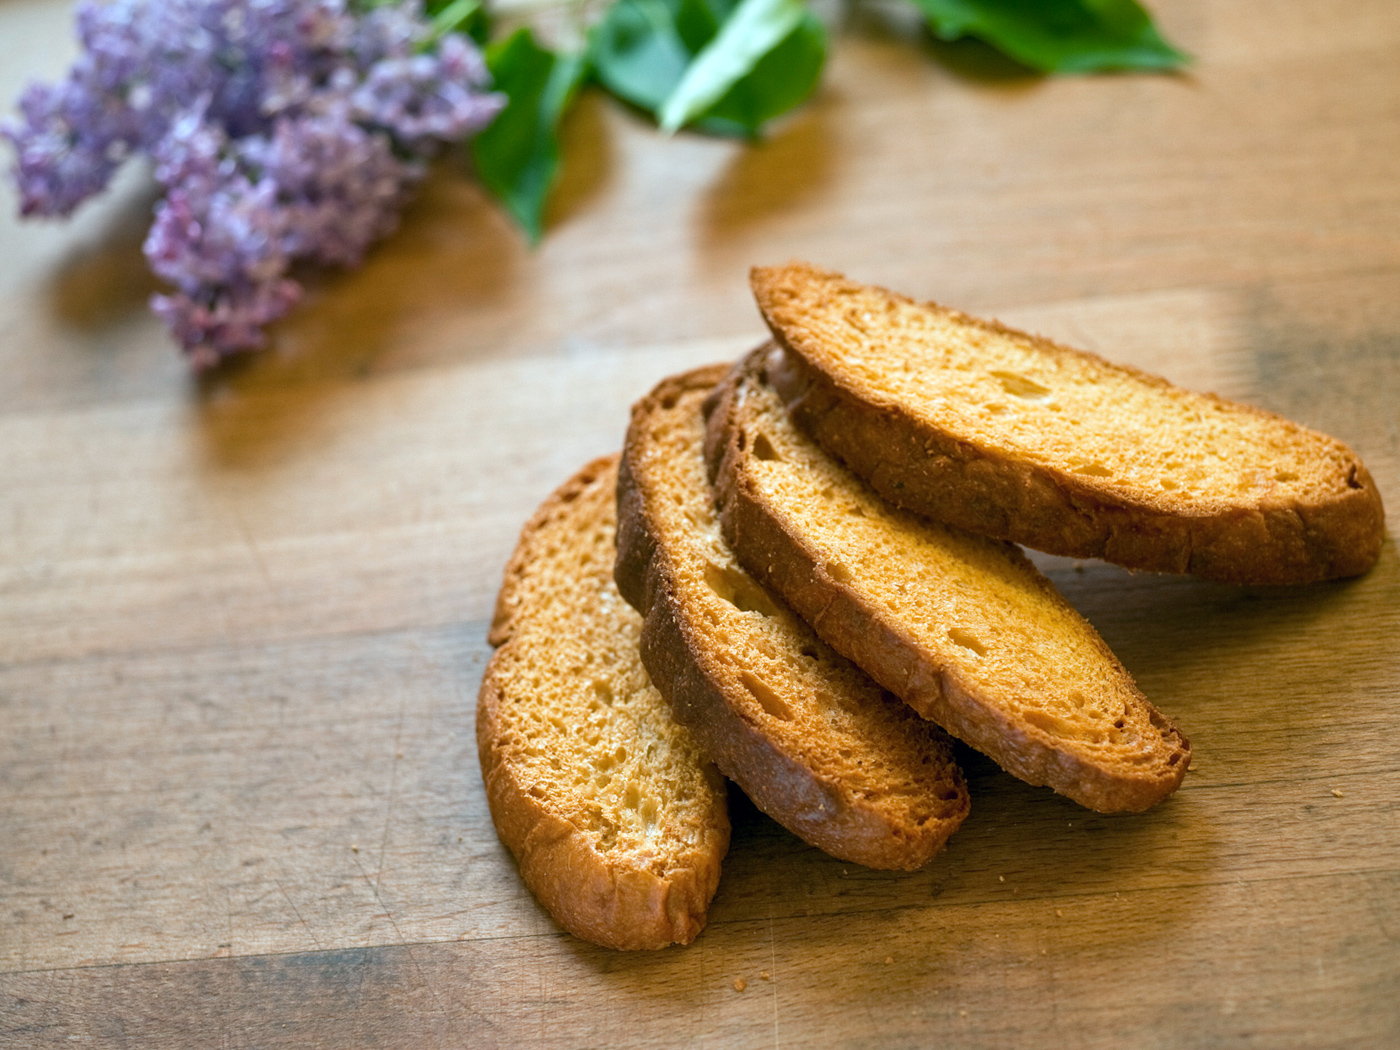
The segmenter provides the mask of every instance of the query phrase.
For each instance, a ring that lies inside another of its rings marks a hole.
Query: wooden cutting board
[[[532,253],[461,169],[445,164],[361,272],[316,276],[306,304],[262,355],[195,381],[143,305],[154,286],[139,254],[151,193],[137,170],[68,225],[19,224],[10,186],[0,189],[0,870],[0,1045],[187,1047],[1386,1047],[1400,1045],[1400,566],[1392,542],[1366,578],[1304,589],[1240,589],[1051,559],[1041,563],[1195,744],[1196,764],[1176,797],[1147,815],[1102,818],[968,756],[974,812],[945,852],[917,874],[875,872],[824,857],[734,797],[735,836],[708,928],[693,947],[630,955],[597,949],[563,934],[525,891],[489,823],[475,755],[472,721],[493,594],[520,525],[540,499],[588,458],[618,447],[629,404],[670,371],[735,356],[763,334],[745,287],[748,265],[797,257],[1041,331],[1186,383],[1252,401],[1344,438],[1363,455],[1393,511],[1400,497],[1400,8],[1386,0],[1261,5],[1240,0],[1157,0],[1162,28],[1198,58],[1191,74],[1048,80],[1026,76],[975,46],[940,46],[872,9],[835,36],[827,79],[816,100],[755,147],[683,134],[669,141],[609,100],[586,94],[567,129],[564,173],[544,245]],[[12,99],[28,76],[57,77],[71,54],[70,9],[57,0],[0,2],[0,97]]]

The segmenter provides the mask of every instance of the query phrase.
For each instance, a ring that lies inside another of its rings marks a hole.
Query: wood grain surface
[[[565,170],[543,246],[532,252],[458,165],[441,165],[391,238],[354,274],[312,274],[306,306],[274,332],[274,350],[195,380],[144,307],[154,286],[139,252],[153,193],[139,168],[68,224],[18,223],[12,187],[0,188],[0,1001],[0,1047],[894,1047],[1383,1048],[1400,1046],[1400,564],[1391,540],[1365,578],[1302,589],[1243,589],[1038,559],[1195,746],[1195,766],[1177,796],[1144,816],[1100,817],[967,755],[973,814],[942,855],[913,875],[865,870],[810,850],[734,795],[735,837],[708,929],[692,947],[623,955],[562,934],[524,889],[488,818],[473,743],[473,711],[499,573],[527,514],[581,463],[620,444],[629,404],[670,371],[736,356],[763,333],[745,286],[748,265],[797,257],[1004,320],[1293,416],[1352,443],[1400,514],[1400,7],[1389,0],[1155,0],[1163,30],[1197,57],[1186,76],[1032,78],[978,46],[932,44],[896,6],[869,4],[846,13],[819,96],[755,147],[683,134],[669,140],[609,99],[586,94],[566,129]],[[72,54],[70,5],[56,0],[0,0],[0,98],[11,100],[28,77],[57,77]]]

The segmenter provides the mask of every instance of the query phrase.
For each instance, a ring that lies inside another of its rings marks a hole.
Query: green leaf
[[[823,26],[810,12],[804,11],[796,29],[757,62],[749,73],[734,84],[707,113],[704,123],[731,122],[741,134],[752,137],[770,120],[796,107],[808,98],[819,82],[826,54],[826,34]]]
[[[714,134],[755,136],[764,123],[800,104],[816,86],[825,57],[825,31],[800,0],[678,0],[616,0],[590,36],[590,51],[596,76],[608,91],[656,116],[668,132],[687,124]]]
[[[655,113],[684,75],[693,53],[682,37],[677,24],[682,6],[681,0],[616,0],[590,35],[590,53],[596,77],[608,91],[641,108]]]
[[[1160,36],[1146,11],[1134,0],[912,0],[925,15],[935,34],[948,41],[966,35],[977,37],[1029,67],[1047,73],[1075,73],[1112,70],[1162,70],[1178,68],[1190,59]]]
[[[546,198],[557,174],[559,154],[557,129],[587,70],[587,60],[582,54],[560,55],[538,46],[528,29],[522,28],[510,37],[486,48],[486,60],[496,87],[508,97],[507,105],[490,125],[473,139],[471,148],[481,180],[504,205],[534,244],[541,238]]]
[[[460,32],[473,36],[479,43],[484,37],[487,19],[481,0],[430,0],[424,7],[432,22],[432,43],[451,32]]]
[[[802,0],[741,0],[739,5],[687,68],[685,74],[660,109],[661,130],[672,133],[707,111],[743,78],[752,72],[758,61],[794,32],[806,11]]]

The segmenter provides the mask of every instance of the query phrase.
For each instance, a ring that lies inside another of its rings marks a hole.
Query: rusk
[[[517,858],[526,885],[567,931],[597,944],[622,949],[655,948],[692,941],[704,925],[730,835],[724,780],[701,753],[690,732],[676,724],[642,666],[638,649],[642,618],[618,596],[613,580],[617,456],[593,461],[554,493],[527,524],[506,570],[489,639],[500,647],[487,666],[479,697],[476,734],[490,812],[503,842]]]
[[[1146,700],[1101,638],[1014,546],[934,523],[890,506],[797,429],[767,379],[766,364],[784,352],[770,346],[756,351],[732,371],[708,403],[706,456],[713,475],[724,534],[743,566],[784,598],[824,639],[915,709],[1031,784],[1044,784],[1100,812],[1141,811],[1177,789],[1190,760],[1189,742]]]
[[[645,666],[678,720],[689,728],[724,773],[739,784],[758,807],[806,841],[835,856],[872,867],[913,869],[922,866],[941,848],[969,811],[967,789],[946,734],[921,718],[830,647],[741,568],[722,537],[703,458],[705,428],[700,405],[728,369],[719,365],[667,379],[633,408],[619,476],[617,584],[622,595],[644,615],[640,648]]]
[[[1377,488],[1357,455],[1341,442],[1259,409],[1180,389],[1159,378],[931,303],[921,303],[807,264],[753,269],[751,287],[774,337],[790,354],[771,376],[792,414],[809,434],[891,502],[967,529],[1064,556],[1102,558],[1131,568],[1182,573],[1233,583],[1294,584],[1359,574],[1374,564],[1384,537],[1384,514]]]

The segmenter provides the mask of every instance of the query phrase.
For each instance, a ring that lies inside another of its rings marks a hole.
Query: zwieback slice
[[[1268,412],[1176,387],[1163,379],[932,303],[923,303],[810,266],[798,263],[752,270],[751,286],[773,336],[791,354],[771,374],[799,425],[891,502],[961,527],[1059,555],[1102,558],[1131,568],[1182,573],[1233,583],[1296,584],[1363,573],[1378,557],[1384,531],[1382,500],[1365,466],[1348,445]]]
[[[642,666],[638,646],[642,618],[619,596],[613,583],[616,455],[588,464],[549,498],[526,525],[505,573],[489,640],[499,647],[487,667],[479,695],[476,736],[489,807],[500,837],[517,859],[524,882],[566,930],[594,943],[621,949],[657,948],[692,941],[704,926],[730,836],[725,783],[688,731],[676,723]]]
[[[724,535],[745,567],[784,598],[825,640],[918,712],[984,753],[1017,778],[1053,789],[1099,812],[1145,810],[1176,790],[1190,761],[1189,743],[1175,726],[1149,703],[1101,638],[1015,546],[936,523],[891,506],[798,430],[768,380],[766,365],[783,352],[774,345],[754,352],[729,375],[708,403],[707,459],[713,474]]]
[[[801,619],[770,595],[741,568],[722,537],[703,458],[705,427],[700,405],[728,369],[718,365],[668,379],[634,406],[619,476],[617,582],[622,595],[643,613],[642,660],[679,722],[689,727],[723,772],[741,786],[758,807],[806,841],[839,858],[878,868],[915,869],[929,861],[969,813],[968,793],[948,735],[921,718],[821,640]]]

